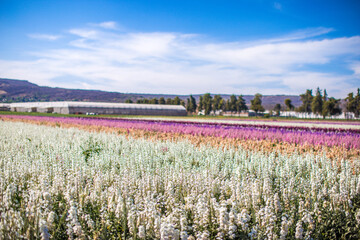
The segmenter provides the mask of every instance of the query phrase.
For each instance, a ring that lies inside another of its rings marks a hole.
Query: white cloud
[[[331,29],[319,28],[300,31],[292,37],[281,37],[282,40],[266,39],[252,43],[236,42],[215,43],[208,40],[203,36],[164,32],[141,33],[129,32],[112,32],[91,28],[85,29],[73,29],[68,32],[77,38],[68,45],[35,53],[33,61],[16,61],[0,60],[0,75],[9,78],[27,79],[36,83],[43,85],[74,88],[88,88],[124,92],[163,93],[183,94],[208,92],[217,93],[253,94],[257,92],[265,94],[298,94],[303,92],[308,88],[326,88],[329,94],[336,97],[343,97],[349,92],[356,88],[353,83],[359,76],[360,67],[359,62],[354,60],[360,55],[360,36],[316,40],[308,38],[332,31]],[[334,73],[330,66],[328,71],[316,72],[316,67],[325,67],[337,60],[346,65],[355,72],[351,74]],[[347,60],[343,60],[345,55]]]
[[[45,40],[50,41],[54,41],[62,37],[60,35],[56,35],[42,34],[30,34],[27,36],[34,39]]]

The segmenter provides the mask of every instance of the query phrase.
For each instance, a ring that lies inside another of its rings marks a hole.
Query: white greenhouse
[[[10,104],[10,110],[14,112],[33,112],[48,113],[71,114],[94,114],[129,115],[150,115],[173,116],[183,116],[187,115],[185,107],[181,105],[170,105],[148,104],[114,103],[92,102],[79,102],[70,101],[66,102],[35,102],[13,103]]]
[[[0,111],[9,111],[10,109],[10,104],[4,103],[0,103]]]

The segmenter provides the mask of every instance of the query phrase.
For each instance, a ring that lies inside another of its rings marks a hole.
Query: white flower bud
[[[145,239],[146,235],[145,232],[145,228],[142,224],[140,227],[139,225],[138,232],[139,238],[144,239]]]

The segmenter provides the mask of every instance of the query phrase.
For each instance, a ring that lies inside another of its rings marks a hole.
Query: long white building
[[[67,102],[35,102],[13,103],[9,104],[10,111],[17,112],[33,112],[48,113],[71,114],[85,114],[89,113],[96,114],[103,114],[126,115],[150,115],[173,116],[183,116],[187,115],[185,107],[181,105],[171,105],[149,104],[114,103],[92,102],[79,102],[69,101]]]

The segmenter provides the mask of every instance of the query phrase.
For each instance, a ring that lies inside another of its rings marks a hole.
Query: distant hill
[[[124,93],[95,90],[70,89],[62,88],[56,88],[41,86],[37,85],[25,80],[19,80],[0,78],[0,102],[18,102],[41,101],[82,101],[105,102],[125,102],[128,98],[135,102],[139,99],[146,98],[150,99],[163,97],[165,98],[173,98],[176,96],[185,101],[190,95],[150,94]],[[291,98],[293,105],[297,106],[301,105],[300,97],[292,95],[264,95],[262,99],[263,101],[263,106],[267,109],[272,109],[275,104],[279,103],[283,105],[286,98]],[[243,95],[244,98],[249,105],[254,96],[252,95]],[[231,96],[228,94],[220,94],[224,99],[228,99]],[[192,95],[198,100],[201,95]]]

